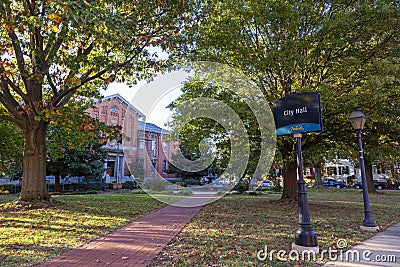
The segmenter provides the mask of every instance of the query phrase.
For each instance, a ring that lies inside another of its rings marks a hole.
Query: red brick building
[[[172,153],[171,145],[165,141],[169,132],[151,123],[145,123],[145,115],[118,94],[105,97],[100,101],[96,103],[95,108],[87,110],[90,115],[109,125],[117,125],[122,126],[122,136],[121,140],[110,140],[104,147],[108,152],[105,161],[105,165],[109,177],[107,182],[117,181],[122,182],[127,180],[131,172],[135,177],[140,178],[149,177],[158,174],[168,178],[166,171],[169,166],[168,156]]]
[[[175,176],[167,174],[167,170],[170,164],[168,159],[171,157],[173,145],[169,142],[167,142],[169,131],[161,128],[154,124],[150,123],[139,122],[139,135],[144,139],[141,139],[142,148],[145,147],[146,155],[144,158],[144,163],[146,176],[155,175],[155,171],[161,176],[165,178]]]

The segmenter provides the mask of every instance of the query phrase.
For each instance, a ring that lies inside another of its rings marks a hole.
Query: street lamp
[[[362,131],[364,127],[366,120],[365,115],[361,112],[359,108],[351,113],[349,119],[353,127],[357,134],[359,150],[360,154],[360,164],[362,184],[363,189],[364,211],[364,216],[363,225],[359,228],[366,230],[373,231],[377,231],[379,228],[375,223],[372,217],[369,200],[368,192],[368,188],[366,178],[366,174],[364,162],[364,155],[362,145]]]
[[[298,225],[299,227],[295,234],[295,241],[292,245],[292,249],[300,253],[307,251],[311,251],[315,253],[319,253],[319,248],[316,235],[313,230],[311,221],[309,208],[307,196],[306,184],[304,178],[303,172],[302,153],[301,143],[302,137],[302,133],[295,133],[294,136],[296,140],[297,158],[298,168],[297,172],[298,178],[297,186],[298,184],[298,197],[299,219]]]

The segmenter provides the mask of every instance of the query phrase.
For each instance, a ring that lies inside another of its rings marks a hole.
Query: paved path
[[[380,266],[400,267],[400,223],[391,227],[371,238],[352,248],[350,253],[343,252],[342,260],[333,261],[326,264],[322,267],[340,266],[341,267],[364,267],[362,266],[376,267]],[[359,260],[355,257],[359,255]]]
[[[152,260],[181,230],[201,209],[203,205],[213,200],[216,195],[208,194],[196,194],[182,200],[170,206],[165,207],[110,233],[87,244],[69,251],[61,255],[51,259],[41,264],[40,267],[69,267],[78,266],[82,267],[101,266],[110,266],[121,267],[130,266],[134,267],[147,266]]]

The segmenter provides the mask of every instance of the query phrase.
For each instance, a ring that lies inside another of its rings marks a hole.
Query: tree
[[[177,38],[183,38],[188,45],[178,52],[189,58],[216,61],[240,69],[256,82],[267,100],[271,102],[292,92],[313,91],[322,93],[324,132],[317,135],[306,135],[310,147],[323,142],[335,146],[335,142],[348,140],[348,116],[354,107],[361,104],[354,95],[361,94],[367,89],[365,85],[374,72],[382,74],[381,70],[370,68],[386,60],[389,69],[394,67],[398,58],[393,53],[398,52],[399,20],[399,5],[388,1],[248,1],[242,0],[228,3],[217,1],[204,1],[197,11],[200,21],[190,26],[193,28]],[[277,146],[284,163],[284,190],[282,199],[296,199],[296,161],[293,137],[280,137]],[[375,90],[376,96],[385,95]],[[307,150],[307,146],[302,147]]]
[[[74,99],[67,104],[63,109],[62,116],[54,118],[49,125],[46,141],[47,145],[47,162],[46,169],[48,175],[54,175],[56,190],[59,190],[60,180],[60,176],[65,176],[69,174],[75,176],[84,176],[88,178],[97,178],[102,177],[104,170],[104,160],[107,153],[100,148],[109,140],[115,139],[120,133],[121,126],[108,126],[92,117],[86,112],[93,102],[85,99]],[[61,108],[59,112],[61,115]]]
[[[0,121],[0,144],[2,148],[0,152],[0,175],[9,174],[13,179],[20,178],[22,167],[22,161],[23,135],[19,129],[14,123],[6,121]]]
[[[179,137],[181,150],[186,158],[192,161],[200,158],[201,152],[199,149],[199,140],[205,140],[208,138],[214,147],[213,151],[215,158],[211,166],[213,170],[227,171],[231,153],[231,136],[232,132],[224,128],[220,121],[216,120],[216,116],[212,110],[212,106],[205,107],[211,118],[204,117],[194,118],[197,114],[191,114],[194,108],[190,105],[190,119],[187,118],[188,114],[185,107],[181,109],[181,105],[195,98],[205,98],[217,100],[225,104],[239,115],[242,121],[245,121],[244,126],[249,136],[250,158],[254,159],[247,162],[246,170],[242,176],[251,176],[254,174],[260,154],[260,132],[258,128],[253,127],[256,122],[256,118],[247,104],[237,95],[231,93],[228,88],[216,85],[209,81],[198,80],[196,76],[185,82],[181,90],[183,94],[168,106],[174,111],[172,129],[179,129]],[[175,168],[171,169],[183,176],[205,176],[209,172],[207,167],[201,171],[196,173],[188,171],[180,171]]]
[[[61,115],[60,110],[75,96],[94,96],[100,87],[114,81],[125,81],[125,77],[130,77],[127,83],[133,83],[138,79],[147,77],[164,68],[165,64],[154,55],[150,54],[148,48],[152,46],[160,46],[166,49],[170,46],[169,38],[179,33],[184,12],[185,5],[183,1],[122,1],[118,0],[90,1],[57,0],[53,1],[40,0],[22,1],[1,1],[0,8],[1,25],[0,30],[0,102],[7,113],[0,116],[2,120],[12,121],[18,125],[24,134],[23,183],[19,201],[34,201],[50,200],[45,186],[46,162],[46,134],[50,121]]]

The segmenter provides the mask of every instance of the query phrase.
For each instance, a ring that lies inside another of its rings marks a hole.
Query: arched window
[[[111,107],[111,111],[119,112],[119,108],[118,107],[114,105],[114,106]]]

